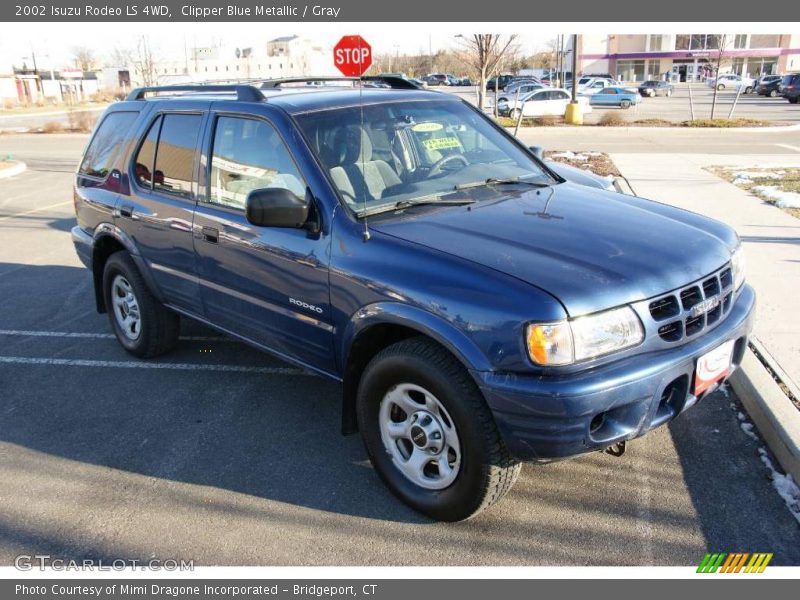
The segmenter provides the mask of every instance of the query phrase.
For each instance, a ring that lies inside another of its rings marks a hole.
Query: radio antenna
[[[363,144],[364,140],[362,136],[367,135],[364,126],[363,83],[363,73],[358,77],[359,91],[360,125],[358,145],[359,149],[359,157],[361,164],[361,177],[363,181],[363,185],[362,192],[363,196],[364,222],[363,241],[367,242],[371,237],[368,226],[367,203],[367,197],[368,189],[365,165],[364,150]],[[358,35],[358,41],[359,59],[363,62],[364,55],[362,49],[362,38]]]

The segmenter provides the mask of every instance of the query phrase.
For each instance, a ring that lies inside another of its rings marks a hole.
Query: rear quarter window
[[[79,174],[92,177],[105,178],[113,166],[113,162],[127,135],[138,115],[136,111],[121,111],[110,113],[104,117],[90,143],[79,166]]]

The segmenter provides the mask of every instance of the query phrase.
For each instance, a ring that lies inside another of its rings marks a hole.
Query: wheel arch
[[[357,391],[361,376],[372,357],[387,346],[410,337],[423,336],[435,342],[453,355],[467,370],[489,370],[491,366],[486,356],[467,335],[444,319],[423,309],[399,303],[379,303],[364,307],[355,313],[346,327],[340,341],[341,370],[343,374],[342,433],[346,435],[357,432],[355,405]]]
[[[119,228],[110,223],[102,223],[95,228],[92,256],[92,271],[96,308],[98,313],[106,313],[105,301],[103,291],[103,275],[106,262],[111,255],[120,251],[127,251],[136,265],[150,290],[158,300],[163,300],[160,292],[153,279],[151,274],[132,239]]]

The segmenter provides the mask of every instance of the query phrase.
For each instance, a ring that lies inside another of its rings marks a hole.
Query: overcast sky
[[[359,24],[355,26],[339,24],[247,23],[151,23],[144,26],[130,23],[76,24],[63,25],[50,23],[26,24],[0,24],[3,30],[0,36],[0,71],[9,70],[12,64],[20,66],[24,58],[30,67],[31,48],[35,52],[39,68],[60,67],[72,64],[73,50],[76,46],[90,46],[101,61],[116,47],[134,47],[139,35],[145,32],[164,58],[182,59],[184,55],[184,42],[190,48],[196,45],[200,47],[219,42],[228,47],[262,47],[265,42],[275,37],[296,34],[319,41],[323,47],[332,47],[344,33],[360,33],[370,42],[376,54],[391,53],[408,54],[427,53],[430,41],[433,50],[457,47],[455,26],[444,27],[439,25],[409,24],[403,26],[383,24],[379,25]],[[520,42],[525,52],[532,52],[542,47],[556,33],[541,32],[520,37]]]

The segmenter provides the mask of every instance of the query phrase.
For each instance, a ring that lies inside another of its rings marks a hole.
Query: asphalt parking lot
[[[153,361],[139,361],[126,354],[111,336],[106,317],[94,311],[90,276],[75,257],[68,231],[74,223],[71,199],[72,174],[86,137],[66,135],[0,136],[0,152],[26,161],[29,171],[0,183],[0,398],[0,564],[11,564],[17,554],[49,554],[66,558],[193,559],[199,564],[234,565],[446,565],[477,564],[488,565],[697,565],[706,551],[774,551],[773,564],[800,565],[800,527],[772,487],[758,454],[759,442],[748,437],[739,425],[737,399],[718,392],[669,425],[630,445],[622,459],[598,453],[551,465],[524,467],[519,482],[502,503],[472,521],[456,524],[434,523],[412,512],[387,492],[369,465],[359,438],[339,436],[339,386],[286,365],[186,321],[178,351]]]
[[[684,84],[676,84],[672,97],[662,97],[644,98],[640,104],[625,110],[615,107],[593,107],[592,112],[587,114],[584,119],[586,123],[598,123],[603,115],[611,112],[619,114],[629,121],[657,118],[675,122],[690,120],[689,88]],[[783,97],[770,98],[753,94],[740,94],[733,116],[791,124],[800,123],[800,104],[792,105]],[[696,119],[704,119],[710,117],[714,89],[699,83],[692,86],[692,94]],[[736,92],[729,90],[718,91],[715,118],[727,117],[736,96]],[[476,87],[440,87],[432,88],[458,94],[472,103],[476,103]],[[488,92],[490,100],[494,98],[494,92]]]

